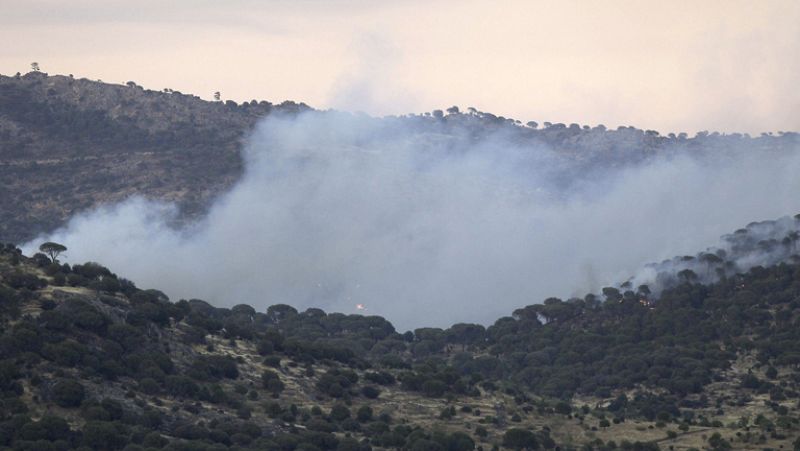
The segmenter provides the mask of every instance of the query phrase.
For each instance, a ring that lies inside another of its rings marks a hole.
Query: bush
[[[475,443],[470,436],[464,433],[460,432],[455,432],[445,437],[443,441],[446,449],[449,451],[472,451],[475,447]]]
[[[53,388],[53,399],[56,404],[62,407],[68,408],[79,407],[82,403],[85,397],[85,390],[82,384],[72,379],[62,379],[57,381]]]
[[[195,361],[191,370],[191,374],[195,379],[215,381],[222,378],[237,379],[239,374],[236,360],[228,356],[214,355],[204,356]]]
[[[371,421],[373,418],[373,411],[371,407],[367,405],[364,405],[359,408],[356,415],[356,419],[360,422],[363,423]]]
[[[351,386],[357,382],[358,378],[357,374],[348,370],[334,369],[329,370],[328,372],[321,376],[317,384],[318,389],[329,396],[336,398],[342,397]]]
[[[19,437],[27,441],[34,441],[43,440],[50,441],[65,440],[69,439],[70,433],[70,428],[68,423],[62,418],[49,415],[45,415],[40,421],[28,423],[19,430]]]
[[[278,395],[284,390],[284,385],[276,372],[269,370],[265,370],[262,374],[261,378],[263,387],[268,390],[274,395]]]
[[[447,386],[442,382],[438,380],[428,380],[423,383],[421,388],[425,396],[432,397],[441,397],[446,390]]]
[[[740,386],[743,388],[753,389],[757,389],[761,386],[761,382],[755,375],[751,374],[747,374],[747,375],[743,377]]]
[[[160,449],[167,445],[170,442],[165,438],[158,432],[151,432],[145,436],[142,445],[149,448],[156,448]]]
[[[280,366],[281,360],[279,356],[273,355],[269,355],[271,356],[266,356],[263,361],[264,365],[271,366],[269,367],[279,368]]]
[[[62,366],[67,366],[72,367],[79,363],[88,352],[85,346],[72,340],[66,340],[56,344],[45,344],[42,349],[42,355],[46,358]]]
[[[196,397],[200,391],[200,387],[188,377],[181,375],[173,375],[165,377],[165,387],[168,393],[174,396],[192,398]]]
[[[62,304],[64,310],[64,314],[77,326],[81,328],[101,335],[105,334],[108,323],[110,322],[107,317],[90,304],[82,300],[76,299],[71,299]]]
[[[383,371],[369,371],[364,374],[364,378],[367,380],[380,385],[390,385],[395,383],[395,377],[390,373]]]
[[[120,449],[125,446],[128,442],[127,432],[122,425],[112,422],[107,422],[93,421],[87,423],[83,429],[83,443],[93,449],[98,450],[111,450]]]
[[[538,441],[534,433],[528,430],[515,428],[513,428],[506,431],[503,437],[503,446],[509,448],[517,450],[528,449],[538,449],[539,445]]]
[[[48,283],[44,280],[30,273],[18,272],[16,271],[6,276],[6,284],[15,289],[20,289],[24,288],[30,290],[36,290],[45,287]]]
[[[369,399],[376,399],[380,394],[380,390],[373,386],[371,386],[367,385],[369,386],[364,386],[361,391],[364,396]]]
[[[351,417],[351,413],[349,409],[345,406],[341,404],[335,404],[332,408],[329,415],[332,421],[340,422]]]

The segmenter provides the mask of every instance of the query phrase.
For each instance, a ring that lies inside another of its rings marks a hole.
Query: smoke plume
[[[68,262],[98,261],[144,288],[160,288],[173,298],[201,298],[224,307],[246,302],[260,310],[278,302],[333,311],[382,315],[402,329],[423,326],[446,326],[456,322],[489,322],[518,308],[554,296],[582,295],[639,273],[645,263],[694,252],[717,243],[720,236],[756,219],[779,217],[800,210],[800,154],[794,149],[768,154],[736,150],[713,155],[675,151],[635,164],[613,167],[589,166],[543,145],[523,143],[504,131],[475,134],[467,128],[422,125],[410,118],[376,119],[345,114],[312,112],[295,117],[268,117],[252,132],[243,151],[247,170],[239,183],[217,201],[203,221],[181,229],[172,228],[176,207],[136,197],[77,216],[63,229],[46,238],[69,246]]]

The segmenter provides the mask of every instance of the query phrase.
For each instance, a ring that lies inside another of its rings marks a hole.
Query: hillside
[[[294,114],[312,109],[301,103],[285,102],[275,105],[268,102],[211,102],[173,90],[153,91],[131,83],[119,85],[36,72],[15,76],[0,76],[0,190],[0,241],[21,243],[59,227],[77,213],[105,203],[116,203],[134,194],[177,203],[182,213],[181,222],[200,218],[215,197],[231,187],[242,175],[243,163],[240,151],[242,142],[259,119],[270,114]],[[634,165],[656,157],[682,153],[723,155],[738,148],[751,152],[775,152],[795,147],[800,139],[795,132],[755,137],[702,132],[691,138],[683,134],[663,136],[656,131],[624,126],[611,130],[599,125],[522,122],[470,108],[464,111],[454,107],[444,111],[384,119],[415,127],[432,140],[457,134],[477,137],[500,133],[518,146],[534,151],[544,146],[560,154],[575,168],[575,177],[580,177],[584,169]]]
[[[458,323],[446,329],[424,328],[402,333],[381,317],[327,313],[316,308],[300,312],[287,305],[274,305],[261,312],[247,305],[219,309],[197,299],[172,302],[158,290],[143,290],[97,263],[59,264],[42,254],[26,257],[13,245],[4,246],[0,255],[0,390],[0,447],[25,450],[88,449],[188,449],[351,450],[382,449],[439,450],[501,449],[800,449],[800,273],[792,231],[799,228],[800,217],[752,224],[725,238],[733,253],[716,253],[719,280],[703,284],[686,266],[660,280],[671,280],[656,297],[647,286],[606,287],[603,293],[565,301],[554,298],[520,309],[488,326]],[[739,262],[758,251],[781,257],[743,272]],[[712,266],[707,252],[675,261]]]
[[[259,118],[273,111],[296,112],[308,107],[290,102],[274,106],[265,101],[241,104],[203,101],[197,97],[174,91],[169,92],[146,90],[134,84],[115,85],[64,76],[50,76],[36,71],[20,77],[0,77],[0,182],[6,195],[0,199],[0,236],[9,241],[19,242],[63,224],[73,214],[99,204],[122,200],[134,193],[154,198],[178,202],[184,213],[190,217],[201,213],[211,198],[231,185],[241,173],[240,140]]]

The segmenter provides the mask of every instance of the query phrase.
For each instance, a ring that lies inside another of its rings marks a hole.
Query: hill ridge
[[[314,111],[318,114],[343,114],[313,110],[305,104],[286,101],[276,105],[261,100],[242,103],[208,101],[176,91],[162,92],[142,88],[133,82],[117,85],[32,71],[20,76],[0,76],[0,179],[7,195],[0,198],[0,240],[21,243],[62,226],[77,213],[124,200],[134,194],[177,203],[185,223],[201,218],[214,199],[239,180],[243,170],[241,143],[259,119],[270,114],[295,114]],[[503,131],[522,147],[548,146],[580,167],[621,167],[676,153],[720,153],[746,146],[749,151],[781,151],[797,145],[800,135],[789,132],[752,138],[747,135],[702,132],[691,138],[684,134],[661,136],[657,131],[623,127],[611,131],[600,125],[592,127],[575,124],[526,123],[470,108],[464,112],[454,107],[444,111],[375,120],[398,121],[435,133],[451,133],[456,128],[478,136]]]

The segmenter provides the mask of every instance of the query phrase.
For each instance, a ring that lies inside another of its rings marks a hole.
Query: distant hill
[[[135,193],[153,198],[177,201],[188,216],[200,214],[211,198],[231,185],[241,173],[240,140],[259,118],[274,111],[295,112],[307,109],[305,105],[288,102],[276,106],[264,101],[241,104],[203,101],[197,97],[176,92],[158,92],[144,89],[134,84],[116,85],[63,76],[49,76],[43,73],[32,72],[20,77],[0,77],[0,180],[4,194],[0,199],[0,236],[4,241],[20,242],[63,224],[74,213],[102,203],[119,201]]]
[[[606,288],[602,294],[566,300],[554,299],[519,309],[489,326],[457,323],[446,329],[423,328],[401,333],[382,317],[328,313],[313,307],[301,313],[289,305],[274,305],[261,312],[245,304],[219,309],[199,299],[171,302],[160,290],[142,289],[97,263],[63,265],[40,253],[28,258],[12,245],[0,246],[0,448],[19,450],[350,450],[393,449],[418,450],[559,449],[563,450],[752,449],[800,449],[800,268],[795,248],[798,217],[755,223],[725,238],[735,252],[700,261],[721,269],[717,283],[705,284],[686,273],[656,296],[644,287]],[[738,272],[736,262],[752,252],[778,252],[772,264]],[[693,265],[688,257],[672,260]]]
[[[231,186],[240,176],[244,166],[239,152],[242,140],[260,118],[270,114],[295,114],[312,109],[302,103],[286,102],[275,105],[265,101],[244,103],[209,101],[175,91],[151,91],[130,82],[124,86],[33,71],[21,76],[0,76],[0,190],[0,241],[20,243],[63,225],[74,214],[104,203],[116,202],[134,194],[178,203],[185,221],[201,216],[213,198]],[[472,109],[452,109],[391,119],[425,128],[436,134],[459,132],[479,135],[500,132],[508,135],[522,147],[546,145],[581,166],[617,166],[637,163],[673,152],[722,152],[741,145],[751,151],[773,151],[795,146],[800,140],[796,132],[752,137],[739,134],[700,133],[691,138],[684,134],[664,136],[655,131],[623,126],[611,131],[602,126],[524,122]]]

